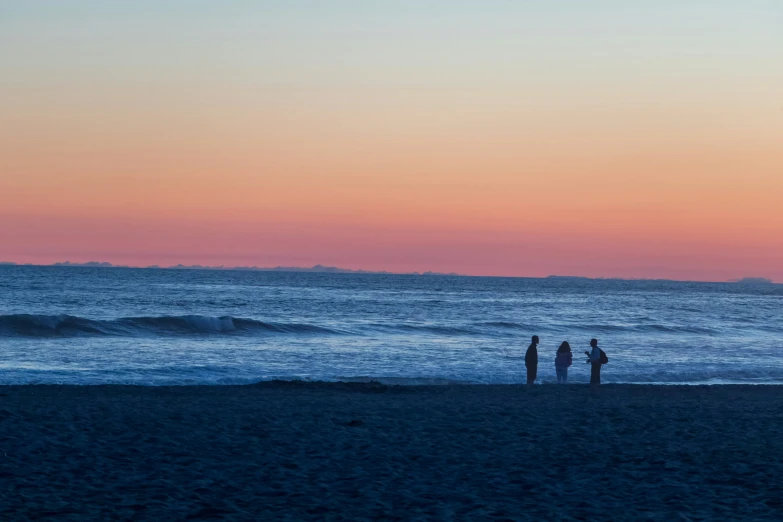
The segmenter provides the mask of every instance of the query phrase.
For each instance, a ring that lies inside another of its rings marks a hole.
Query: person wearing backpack
[[[590,341],[591,351],[585,351],[585,353],[588,357],[587,363],[591,363],[591,375],[590,384],[600,385],[600,373],[602,365],[608,363],[608,358],[604,352],[599,348],[597,339],[593,339]]]
[[[566,384],[567,380],[568,367],[572,365],[572,354],[570,346],[568,342],[564,341],[557,350],[555,364],[558,383]]]

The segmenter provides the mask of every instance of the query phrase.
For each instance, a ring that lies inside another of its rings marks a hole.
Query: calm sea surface
[[[35,383],[233,384],[272,379],[360,380],[367,378],[404,383],[468,382],[473,383],[518,383],[524,381],[524,352],[532,334],[540,335],[539,381],[555,382],[554,354],[561,341],[569,340],[575,353],[569,381],[588,382],[589,369],[581,355],[595,336],[611,360],[602,373],[604,382],[659,383],[783,383],[783,285],[646,281],[500,278],[101,268],[0,266],[0,384]]]

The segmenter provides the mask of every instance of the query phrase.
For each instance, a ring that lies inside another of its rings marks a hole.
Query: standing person
[[[567,380],[568,368],[572,363],[572,354],[570,346],[568,342],[564,341],[557,350],[555,364],[558,383],[566,384]]]
[[[527,385],[533,385],[537,375],[537,369],[538,359],[537,346],[539,343],[539,337],[536,335],[532,337],[532,341],[525,354],[525,365],[527,369]]]
[[[603,351],[599,348],[597,339],[593,339],[590,341],[591,351],[586,351],[585,353],[588,357],[587,362],[591,364],[591,375],[590,384],[600,385],[600,373],[602,364],[608,363],[608,359]]]

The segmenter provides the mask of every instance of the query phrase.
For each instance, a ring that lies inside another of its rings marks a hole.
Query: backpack
[[[607,356],[603,350],[599,348],[600,352],[600,364],[607,364],[609,361]]]

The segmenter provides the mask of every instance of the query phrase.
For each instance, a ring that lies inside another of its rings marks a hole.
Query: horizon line
[[[189,265],[179,264],[168,266],[151,265],[145,266],[119,265],[108,262],[90,261],[81,263],[66,261],[47,264],[27,263],[21,263],[6,261],[0,261],[0,266],[35,267],[84,268],[114,268],[164,270],[202,270],[225,271],[247,271],[270,272],[347,274],[428,276],[471,277],[530,279],[570,279],[608,281],[655,281],[685,283],[734,283],[757,284],[783,284],[766,277],[748,276],[722,281],[702,281],[659,278],[594,277],[574,275],[559,275],[553,274],[541,277],[527,276],[483,275],[461,274],[453,272],[421,271],[405,272],[398,272],[379,270],[352,269],[316,264],[311,267],[285,266],[280,265],[273,267],[245,266],[227,266]]]

